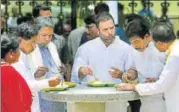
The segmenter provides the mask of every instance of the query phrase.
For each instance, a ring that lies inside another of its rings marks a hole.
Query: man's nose
[[[108,31],[109,36],[110,35],[112,34],[112,30],[110,28]]]

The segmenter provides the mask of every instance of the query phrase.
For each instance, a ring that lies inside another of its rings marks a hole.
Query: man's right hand
[[[93,72],[90,67],[86,66],[87,67],[81,67],[79,70],[79,74],[82,76],[88,75],[92,75],[93,73]]]
[[[48,73],[48,68],[43,66],[39,66],[41,67],[38,67],[34,75],[36,79],[37,78],[40,78],[46,74],[47,71]]]

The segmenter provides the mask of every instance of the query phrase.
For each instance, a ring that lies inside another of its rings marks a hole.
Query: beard
[[[99,35],[99,36],[103,42],[107,44],[111,44],[115,39],[115,36],[113,35],[110,36],[114,38],[110,39],[108,39],[103,36],[100,34]]]

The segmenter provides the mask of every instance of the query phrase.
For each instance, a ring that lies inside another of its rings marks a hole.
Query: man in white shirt
[[[150,30],[150,24],[147,20],[140,16],[137,15],[133,17],[133,19],[127,25],[126,30],[126,34],[130,41],[133,47],[133,51],[132,51],[135,67],[138,73],[138,81],[141,83],[154,82],[158,79],[160,75],[164,65],[164,60],[163,62],[160,56],[162,53],[159,52],[155,47],[153,42],[152,41]],[[156,95],[145,97],[141,97],[141,101],[142,105],[141,104],[140,112],[165,112],[165,103],[162,97],[163,94],[158,94],[160,95]],[[130,74],[127,74],[123,77],[125,81],[126,78],[130,78]],[[163,55],[163,59],[165,56],[166,55]],[[155,106],[156,106],[156,108],[152,108]]]
[[[168,51],[166,52],[167,54],[166,59],[167,59],[166,63],[163,69],[159,78],[156,82],[152,83],[141,84],[135,85],[137,86],[130,84],[125,84],[118,88],[121,90],[134,90],[138,92],[141,96],[149,95],[153,95],[161,93],[164,93],[166,105],[166,112],[179,112],[178,104],[179,100],[179,76],[179,71],[178,67],[179,61],[179,51],[178,53],[179,45],[179,41],[177,40],[172,27],[168,22],[156,22],[152,29],[152,36],[154,43],[155,47],[160,51],[163,52]]]
[[[19,25],[18,28],[17,32],[20,39],[19,38],[20,42],[19,47],[21,51],[21,54],[18,62],[13,64],[13,65],[16,69],[26,80],[32,92],[33,96],[33,100],[31,108],[32,112],[40,112],[40,107],[38,97],[38,92],[43,88],[49,87],[50,86],[54,86],[58,84],[59,84],[58,77],[54,77],[51,79],[46,79],[38,81],[37,82],[36,78],[39,78],[45,75],[48,70],[45,66],[37,67],[35,71],[33,72],[29,65],[30,63],[28,60],[28,58],[34,50],[35,48],[36,50],[36,45],[35,43],[36,37],[38,30],[37,26],[30,23],[23,23]],[[50,82],[52,79],[55,85],[51,85]],[[34,65],[35,66],[36,66],[35,62]]]
[[[129,68],[133,67],[133,60],[131,54],[131,47],[127,44],[119,39],[119,37],[115,36],[115,28],[114,21],[112,17],[109,13],[105,12],[103,12],[96,16],[96,24],[98,28],[99,32],[99,37],[88,42],[79,47],[75,58],[72,73],[71,81],[79,83],[82,82],[87,82],[91,80],[95,80],[94,79],[93,73],[99,80],[104,81],[109,81],[117,83],[121,83],[121,77],[123,72],[127,71]],[[118,103],[113,103],[113,107],[119,105]],[[115,109],[110,111],[116,111],[115,108],[111,108],[109,109]],[[125,109],[121,111],[125,112]]]
[[[39,31],[37,37],[36,42],[39,48],[38,52],[37,52],[40,57],[42,57],[38,60],[41,60],[44,66],[48,67],[49,71],[47,72],[45,77],[42,78],[48,78],[59,75],[63,75],[65,74],[65,70],[63,65],[62,64],[57,51],[57,48],[53,42],[52,44],[53,29],[53,25],[50,18],[45,16],[42,17],[40,17],[36,18],[36,22],[39,28]],[[66,105],[67,104],[62,102],[48,101],[42,98],[41,94],[40,96],[40,101],[41,111],[44,112],[55,112],[59,111],[61,112],[65,112]]]

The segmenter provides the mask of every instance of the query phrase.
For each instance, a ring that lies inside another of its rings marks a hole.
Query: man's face
[[[154,44],[157,49],[161,52],[165,52],[168,48],[168,43],[160,42],[161,41],[155,42],[154,40]]]
[[[53,33],[53,28],[49,27],[42,27],[39,32],[37,37],[36,42],[37,44],[46,45],[51,41]]]
[[[115,27],[114,23],[112,19],[108,20],[100,21],[99,24],[98,28],[99,30],[100,36],[104,41],[108,43],[112,43],[115,38]]]
[[[40,10],[39,14],[40,13],[39,15],[42,16],[51,16],[51,11],[49,10]]]
[[[131,38],[129,40],[132,45],[134,49],[138,50],[139,52],[143,52],[146,48],[151,40],[151,37],[148,35],[146,35],[143,40],[142,38],[138,36],[134,36]]]
[[[25,40],[21,38],[20,43],[20,45],[19,45],[22,52],[26,53],[24,54],[29,54],[30,53],[34,50],[36,46],[36,41],[35,43],[36,39],[36,36],[33,37],[29,40]]]
[[[94,23],[87,25],[86,26],[86,31],[87,37],[90,37],[88,38],[93,39],[99,36],[99,32],[97,27],[96,24],[92,24]]]

